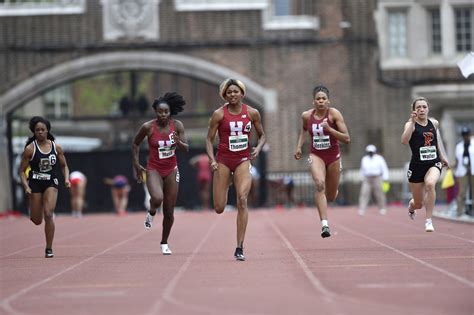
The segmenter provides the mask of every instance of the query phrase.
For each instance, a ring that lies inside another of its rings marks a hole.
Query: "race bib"
[[[175,147],[160,147],[158,148],[159,158],[161,159],[165,159],[170,158],[175,155]]]
[[[32,179],[41,180],[49,180],[51,179],[51,175],[49,174],[40,173],[36,172],[33,171],[32,175]]]
[[[229,147],[230,151],[235,152],[244,150],[248,148],[248,135],[246,134],[242,134],[244,135],[229,136]]]
[[[422,161],[426,161],[433,160],[437,158],[437,151],[435,146],[426,146],[424,147],[420,147],[420,160]]]
[[[323,136],[318,135],[314,135],[313,138],[313,148],[317,150],[325,150],[331,147],[330,139],[329,135],[321,135]]]

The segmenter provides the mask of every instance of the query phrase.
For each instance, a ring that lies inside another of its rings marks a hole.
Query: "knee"
[[[237,203],[239,207],[245,207],[247,205],[248,199],[248,195],[242,195],[237,198]]]
[[[434,192],[435,190],[435,183],[427,183],[426,182],[425,187],[426,192]]]
[[[150,201],[152,208],[156,209],[156,208],[160,207],[163,201],[163,197],[161,196],[151,196]]]
[[[214,208],[214,209],[217,214],[220,214],[224,212],[225,206],[220,206],[216,205]]]
[[[325,192],[325,183],[322,181],[317,180],[316,182],[315,180],[315,188],[317,193],[321,193]]]
[[[30,217],[30,220],[36,225],[41,225],[42,221],[42,218],[32,217]]]

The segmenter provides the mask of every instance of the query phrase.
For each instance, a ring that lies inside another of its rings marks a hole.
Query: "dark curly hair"
[[[176,115],[180,112],[182,112],[186,103],[186,102],[182,96],[175,92],[168,92],[153,101],[152,106],[155,111],[159,104],[164,103],[166,103],[170,108],[170,116],[172,116]]]
[[[329,90],[326,86],[322,85],[317,85],[319,86],[314,87],[313,92],[313,99],[317,93],[320,92],[324,92],[327,96],[329,99]]]
[[[29,127],[30,131],[34,134],[26,141],[25,147],[35,140],[36,140],[35,133],[35,128],[38,123],[44,123],[48,132],[47,139],[54,141],[55,137],[51,134],[50,129],[51,131],[51,126],[50,122],[46,119],[40,116],[35,116],[30,119],[29,123]]]

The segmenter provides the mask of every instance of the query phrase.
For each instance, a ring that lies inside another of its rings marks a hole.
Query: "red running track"
[[[37,228],[26,218],[0,221],[0,299],[0,314],[291,314],[357,315],[402,314],[467,314],[474,315],[474,238],[473,225],[434,219],[435,233],[425,233],[422,213],[413,223],[402,208],[388,208],[388,215],[382,216],[372,209],[363,217],[358,216],[355,208],[330,208],[329,220],[334,235],[326,240],[320,237],[320,224],[315,211],[311,209],[275,210],[271,209],[250,211],[245,250],[247,262],[234,261],[236,212],[229,212],[219,215],[209,212],[180,212],[175,214],[175,224],[170,238],[171,256],[162,256],[159,249],[161,217],[156,217],[152,231],[143,229],[144,213],[120,217],[109,215],[90,215],[80,219],[64,216],[57,217],[53,260],[43,258],[44,248],[43,226]]]

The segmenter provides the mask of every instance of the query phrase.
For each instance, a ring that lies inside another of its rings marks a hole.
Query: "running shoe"
[[[434,232],[434,228],[431,220],[427,221],[426,220],[425,227],[425,232]]]
[[[49,248],[46,248],[45,251],[45,258],[52,258],[54,257],[53,250]]]
[[[382,209],[379,210],[380,215],[386,215],[387,214],[387,210],[382,208]]]
[[[241,261],[245,261],[245,257],[243,253],[243,248],[237,247],[235,250],[234,257],[237,259],[235,260]]]
[[[154,216],[152,216],[148,211],[145,219],[144,224],[144,225],[146,229],[151,229],[153,221]]]
[[[172,252],[169,247],[168,244],[160,244],[161,250],[163,255],[171,255],[172,253]]]
[[[331,235],[330,231],[329,226],[328,227],[327,225],[322,227],[321,237],[324,238],[330,237]]]
[[[412,221],[413,220],[414,220],[416,216],[416,210],[411,208],[409,203],[408,210],[408,215]]]

